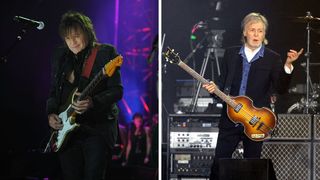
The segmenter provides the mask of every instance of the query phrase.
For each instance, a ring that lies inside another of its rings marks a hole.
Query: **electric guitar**
[[[104,77],[111,77],[114,73],[116,69],[116,68],[121,66],[123,61],[123,57],[120,55],[108,62],[97,74],[94,78],[86,87],[81,93],[80,95],[76,97],[75,94],[77,91],[77,87],[76,89],[72,91],[70,101],[71,99],[71,103],[69,103],[66,109],[59,114],[59,118],[61,119],[63,126],[64,127],[60,130],[54,131],[52,135],[50,140],[51,144],[51,149],[55,152],[59,151],[66,143],[65,143],[70,133],[80,126],[80,124],[76,123],[76,118],[77,114],[73,108],[71,106],[74,101],[81,100],[85,99],[87,96],[91,95],[94,89]]]
[[[216,87],[214,93],[220,98],[227,104],[227,114],[231,121],[235,123],[241,123],[244,127],[244,132],[246,136],[250,139],[254,141],[262,141],[270,137],[274,128],[275,128],[277,119],[274,113],[269,109],[265,107],[257,108],[253,106],[253,101],[249,97],[245,96],[240,96],[232,97],[227,95],[220,90]],[[176,64],[179,66],[200,82],[204,84],[212,83],[207,80],[200,75],[183,62],[177,53],[174,52],[174,50],[168,47],[166,52],[162,53],[164,57],[168,62]]]

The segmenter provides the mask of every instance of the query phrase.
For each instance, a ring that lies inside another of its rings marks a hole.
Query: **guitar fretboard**
[[[178,66],[179,66],[187,72],[192,76],[199,81],[204,84],[210,83],[209,81],[204,78],[195,71],[182,61],[181,60],[178,64]],[[216,87],[214,93],[220,98],[233,108],[235,108],[237,105],[237,103],[227,95],[221,91],[221,90]]]
[[[100,82],[105,76],[104,73],[104,69],[102,69],[102,71],[101,69],[94,78],[82,92],[80,95],[81,96],[78,96],[76,100],[82,100],[88,96],[91,95],[94,89]],[[74,111],[74,110],[71,106],[67,111],[67,115],[70,116]]]
[[[100,82],[105,76],[103,72],[103,69],[99,71],[99,72],[94,78],[82,92],[80,96],[79,95],[78,100],[82,100],[86,97],[92,94],[92,93],[94,89]]]

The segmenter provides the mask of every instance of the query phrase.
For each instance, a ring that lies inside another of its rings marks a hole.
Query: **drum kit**
[[[302,23],[306,24],[307,38],[307,46],[305,55],[306,59],[306,63],[302,63],[301,65],[305,68],[306,76],[306,84],[299,85],[299,84],[295,87],[291,88],[288,93],[298,93],[305,94],[305,97],[302,97],[299,102],[293,104],[287,111],[287,113],[291,113],[295,112],[308,114],[311,113],[319,114],[320,112],[320,83],[312,83],[312,81],[310,77],[310,67],[320,66],[320,63],[310,63],[310,54],[311,56],[310,47],[310,31],[315,29],[311,28],[311,25],[316,24],[320,24],[320,18],[317,17],[313,17],[309,11],[307,13],[306,11],[306,16],[299,17],[295,17],[293,21],[293,22]]]

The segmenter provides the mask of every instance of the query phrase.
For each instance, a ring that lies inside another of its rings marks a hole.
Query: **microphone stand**
[[[199,74],[203,77],[208,63],[208,61],[210,57],[210,55],[213,51],[213,47],[208,47],[205,55],[205,58],[202,64],[201,69]],[[195,112],[195,108],[196,108],[199,96],[199,95],[201,88],[201,82],[198,82],[197,84],[197,88],[196,95],[192,98],[191,105],[191,112],[193,113]]]
[[[197,43],[195,47],[188,55],[184,60],[183,62],[187,64],[190,58],[195,54],[197,50],[202,48],[203,46],[204,41],[207,39],[210,33],[206,33],[204,37]],[[197,88],[196,96],[192,98],[191,105],[190,103],[191,112],[193,113],[195,111],[195,107],[197,103],[199,92],[200,92],[201,84],[199,81],[195,87],[196,88]],[[205,61],[207,61],[203,63],[201,69],[201,74],[203,77],[204,71],[205,67],[206,69],[208,58],[205,58]],[[208,52],[209,54],[211,53],[209,52]]]
[[[306,102],[305,106],[304,113],[308,114],[309,112],[309,87],[310,79],[309,72],[310,54],[311,56],[310,47],[310,20],[309,22],[308,20],[306,29],[307,31],[307,50],[305,54],[306,58]],[[312,17],[310,12],[308,10],[307,15],[307,17]]]
[[[202,38],[200,42],[198,42],[194,49],[193,49],[183,61],[183,62],[187,64],[190,58],[195,54],[197,50],[202,48],[204,46],[202,45],[207,38],[209,34],[210,33],[206,33],[204,37]]]
[[[1,55],[0,62],[1,63],[7,63],[8,59],[7,58],[12,51],[20,41],[22,41],[25,34],[26,34],[27,30],[26,28],[22,28],[19,32],[14,42],[8,49],[2,57]]]
[[[212,36],[215,34],[211,31],[207,31],[205,37],[198,43],[201,44],[202,44],[205,39],[209,41],[207,47],[205,54],[205,57],[202,64],[201,69],[199,74],[203,77],[205,73],[207,66],[209,60],[211,55],[214,54],[215,59],[216,61],[218,74],[220,77],[220,69],[218,60],[217,45],[212,39],[210,40],[206,39],[210,36],[208,35]],[[195,96],[192,98],[190,106],[191,106],[191,113],[194,113],[196,109],[197,104],[201,88],[201,82],[197,82],[196,89],[197,89],[196,92]],[[214,80],[213,63],[212,64],[212,80]]]

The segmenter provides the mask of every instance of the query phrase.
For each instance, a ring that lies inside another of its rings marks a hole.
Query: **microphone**
[[[40,21],[38,21],[26,18],[27,17],[17,16],[16,16],[12,19],[15,21],[20,22],[26,25],[33,26],[31,27],[35,27],[39,30],[42,30],[43,29],[45,25],[44,22]]]

